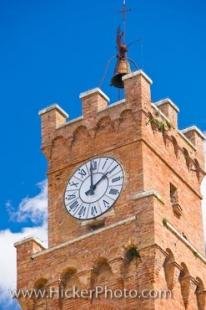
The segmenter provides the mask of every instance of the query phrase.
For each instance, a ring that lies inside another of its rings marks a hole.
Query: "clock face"
[[[68,212],[74,217],[81,220],[85,220],[95,218],[101,215],[107,211],[112,207],[119,196],[122,189],[124,178],[123,170],[120,164],[115,159],[108,157],[100,157],[98,158],[94,158],[85,163],[76,170],[69,180],[66,189],[64,198],[65,206]]]

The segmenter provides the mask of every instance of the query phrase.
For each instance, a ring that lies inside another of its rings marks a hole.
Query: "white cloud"
[[[28,237],[34,236],[39,238],[47,246],[47,182],[45,181],[38,184],[40,191],[36,196],[29,198],[24,198],[20,203],[18,209],[14,212],[10,207],[10,214],[13,219],[18,219],[19,222],[23,222],[30,219],[34,223],[38,223],[38,225],[34,227],[23,227],[20,232],[13,232],[9,229],[4,230],[0,232],[0,252],[1,250],[0,259],[0,303],[6,302],[4,305],[4,309],[15,309],[15,303],[11,299],[9,295],[9,290],[16,288],[16,250],[13,244],[16,242]]]
[[[29,219],[32,223],[37,224],[41,223],[45,221],[47,217],[47,181],[45,180],[41,182],[36,185],[40,188],[40,193],[37,195],[33,197],[26,197],[21,201],[17,210],[16,212],[9,201],[7,204],[7,208],[11,219],[21,223]]]

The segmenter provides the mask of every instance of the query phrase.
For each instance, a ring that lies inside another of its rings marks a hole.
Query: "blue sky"
[[[13,233],[18,233],[25,227],[40,225],[42,220],[35,221],[27,216],[17,222],[16,218],[11,219],[6,205],[15,210],[19,210],[22,199],[26,197],[35,197],[44,192],[44,188],[35,185],[46,178],[46,162],[40,150],[40,124],[38,114],[38,110],[57,101],[70,115],[70,119],[79,116],[81,112],[81,105],[78,97],[80,92],[98,86],[108,61],[115,53],[115,40],[116,28],[121,21],[119,11],[122,1],[118,0],[113,1],[109,0],[100,1],[92,0],[85,1],[63,0],[30,0],[0,0],[0,94],[1,120],[0,124],[1,140],[1,156],[0,167],[1,175],[0,206],[1,210],[0,223],[0,232],[9,229]],[[127,30],[127,41],[132,42],[141,39],[143,43],[142,53],[138,43],[131,45],[129,56],[153,79],[152,96],[154,101],[167,97],[171,98],[180,108],[179,127],[184,128],[194,124],[206,131],[205,84],[206,60],[206,40],[205,36],[206,22],[205,14],[206,10],[206,1],[196,0],[183,1],[175,0],[127,0],[127,5],[133,9],[128,17]],[[114,67],[111,67],[102,86],[103,90],[110,96],[112,102],[118,100],[118,93],[109,86],[109,81]]]

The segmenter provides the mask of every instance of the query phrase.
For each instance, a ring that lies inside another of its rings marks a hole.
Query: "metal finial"
[[[122,15],[123,30],[124,32],[124,38],[125,40],[126,32],[126,27],[127,17],[127,13],[131,11],[131,9],[129,8],[127,8],[126,4],[126,0],[123,0],[123,4],[121,9],[120,12]]]

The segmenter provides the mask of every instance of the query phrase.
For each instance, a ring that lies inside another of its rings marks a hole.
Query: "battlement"
[[[42,143],[42,149],[49,160],[51,155],[50,149],[56,140],[63,139],[64,143],[71,146],[79,139],[85,139],[90,136],[93,140],[102,129],[111,129],[114,136],[118,131],[121,123],[128,122],[127,126],[130,127],[136,123],[137,128],[136,135],[136,139],[143,137],[147,140],[151,138],[151,131],[149,132],[150,125],[156,138],[155,142],[161,146],[162,142],[157,135],[162,135],[165,143],[171,143],[172,144],[176,154],[182,153],[188,166],[193,166],[193,170],[198,168],[198,172],[204,174],[203,170],[204,164],[203,144],[205,137],[201,130],[194,126],[181,130],[178,129],[178,117],[179,109],[173,101],[168,98],[164,99],[152,104],[151,95],[151,90],[152,80],[141,70],[126,75],[123,79],[125,87],[125,99],[109,104],[110,99],[101,89],[97,88],[81,93],[80,98],[82,102],[82,107],[83,115],[76,119],[70,120],[68,114],[57,104],[52,105],[40,111],[41,121]],[[193,165],[190,157],[196,160]]]
[[[186,234],[197,247],[199,251],[203,251],[202,222],[200,211],[200,183],[205,175],[203,145],[205,137],[198,128],[193,126],[184,130],[178,129],[178,117],[179,109],[171,99],[167,98],[154,103],[151,98],[151,79],[141,70],[124,76],[125,98],[119,101],[110,104],[108,96],[101,90],[97,88],[81,93],[80,98],[82,102],[82,115],[76,119],[70,120],[67,113],[56,104],[40,111],[42,132],[42,149],[48,160],[49,187],[55,198],[58,193],[63,193],[67,179],[81,163],[98,156],[114,156],[120,163],[124,163],[125,171],[127,178],[127,190],[132,194],[153,189],[161,194],[166,204],[172,207],[167,210],[168,216],[185,217],[190,221],[194,212],[197,218],[196,222],[199,226],[198,237],[194,234],[196,227],[190,227],[185,230],[180,226],[186,221],[177,221],[177,228],[184,230]],[[62,200],[58,202],[62,215],[56,213],[56,202],[50,197],[49,206],[55,213],[50,212],[49,227],[49,245],[55,245],[68,239],[68,235],[72,238],[87,233],[88,226],[80,225],[76,222],[64,217],[64,211],[60,207]],[[105,225],[111,224],[115,221],[124,218],[123,214],[126,210],[120,200],[117,213],[105,219]],[[127,215],[132,215],[133,200],[126,198],[122,193],[122,201],[127,200]],[[176,199],[175,203],[171,203],[170,186],[180,193]],[[59,232],[53,234],[53,221],[57,221],[59,216]],[[169,214],[172,209],[173,213]]]

